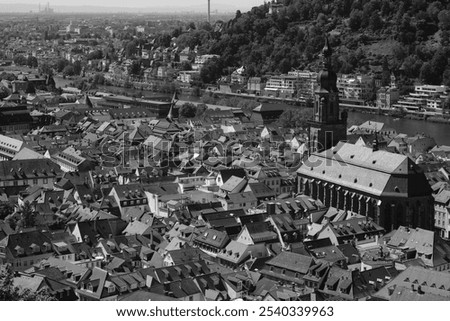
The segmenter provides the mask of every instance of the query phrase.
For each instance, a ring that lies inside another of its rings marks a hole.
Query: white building
[[[339,92],[340,98],[347,99],[367,101],[371,99],[374,92],[374,81],[372,77],[367,75],[341,75],[337,81],[337,85]]]

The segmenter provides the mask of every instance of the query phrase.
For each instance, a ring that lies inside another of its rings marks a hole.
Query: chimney
[[[372,144],[372,148],[374,152],[379,150],[379,145],[377,132],[375,132],[375,139],[374,139]]]
[[[418,288],[417,292],[418,290],[418,294],[423,295],[424,293],[424,291],[423,291],[421,286],[419,284]]]
[[[272,202],[268,203],[267,204],[267,209],[266,207],[267,213],[267,215],[271,215],[275,214],[275,208],[276,204]]]

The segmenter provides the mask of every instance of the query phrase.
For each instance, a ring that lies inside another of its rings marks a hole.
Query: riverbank
[[[348,125],[359,125],[367,121],[383,122],[387,128],[395,129],[397,133],[403,133],[412,136],[419,134],[425,134],[435,139],[436,143],[439,145],[450,145],[450,123],[436,122],[404,118],[396,118],[389,116],[377,114],[373,114],[354,112],[348,112]]]

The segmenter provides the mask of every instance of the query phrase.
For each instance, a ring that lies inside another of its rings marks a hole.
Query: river
[[[361,124],[366,121],[371,120],[384,123],[389,127],[393,128],[399,133],[404,133],[411,136],[421,132],[434,138],[437,144],[442,145],[450,145],[450,124],[436,123],[419,120],[403,119],[395,119],[389,116],[374,114],[354,112],[349,112],[348,117],[348,123],[349,125]],[[143,94],[150,97],[154,95],[159,96],[167,95],[169,100],[172,94],[166,94],[156,93],[149,91],[144,91]],[[197,97],[187,96],[180,95],[180,99],[184,100],[197,101],[201,100]],[[68,84],[72,80],[58,79],[61,83]],[[125,91],[128,89],[116,87],[121,90]],[[104,89],[110,89],[113,87],[108,87]]]
[[[394,129],[399,133],[404,133],[411,136],[419,133],[423,133],[431,137],[433,137],[438,145],[450,145],[450,124],[436,123],[421,120],[401,119],[395,119],[389,116],[365,113],[349,112],[348,119],[348,125],[360,124],[366,121],[371,120],[385,123],[389,127]]]

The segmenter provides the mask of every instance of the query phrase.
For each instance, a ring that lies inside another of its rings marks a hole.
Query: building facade
[[[429,229],[433,228],[433,217],[434,213],[432,193],[424,173],[411,159],[406,156],[347,143],[340,143],[338,146],[320,153],[313,154],[308,159],[298,170],[299,180],[299,191],[321,201],[327,206],[332,206],[339,209],[348,210],[373,219],[374,222],[389,231],[401,225]]]

